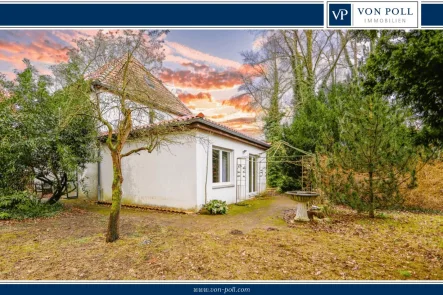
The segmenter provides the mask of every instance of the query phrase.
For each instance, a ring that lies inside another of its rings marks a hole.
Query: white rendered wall
[[[205,139],[197,142],[197,179],[198,205],[200,209],[206,202],[215,199],[222,200],[228,203],[235,203],[237,194],[236,187],[236,177],[237,173],[236,168],[238,158],[247,158],[251,155],[261,155],[263,164],[261,168],[266,168],[265,163],[265,157],[264,150],[240,141],[223,136],[199,131],[198,136]],[[218,184],[212,182],[212,147],[220,148],[232,151],[231,168],[231,178],[229,184]],[[266,183],[266,174],[259,177],[259,182]],[[246,191],[246,197],[252,197],[261,191],[257,190],[257,193],[250,193]],[[248,183],[249,168],[246,164],[246,186]],[[262,191],[266,188],[264,184]]]
[[[79,176],[78,174],[79,182],[79,197],[87,198],[91,198],[92,199],[97,200],[97,189],[98,179],[97,181],[98,173],[98,163],[90,163],[86,165],[86,169],[83,171],[79,171]]]
[[[151,154],[145,151],[126,157],[122,159],[123,185],[123,204],[130,204],[149,205],[184,209],[189,210],[195,210],[197,206],[196,189],[196,144],[195,140],[184,140],[185,143],[169,145],[169,146],[152,152]],[[103,146],[102,153],[101,171],[102,201],[111,201],[113,172],[111,156],[107,147]],[[135,148],[141,145],[137,144],[131,144],[122,152],[124,153],[130,148]]]
[[[122,159],[123,183],[123,203],[130,204],[148,205],[193,210],[199,209],[208,201],[215,199],[223,200],[229,203],[235,203],[237,194],[236,187],[236,169],[237,159],[251,155],[261,155],[265,157],[262,149],[236,140],[206,132],[198,131],[195,139],[186,139],[183,144],[172,145],[150,154],[146,150]],[[232,151],[231,168],[231,180],[229,184],[213,184],[212,179],[212,147],[217,147]],[[108,149],[103,145],[102,153],[101,172],[102,201],[111,201],[111,191],[113,175],[112,162]],[[88,191],[88,197],[97,198],[97,163],[89,164],[83,175],[87,177],[84,182]],[[259,182],[266,183],[266,176],[259,177]],[[246,197],[253,197],[256,193],[250,194],[246,191]],[[246,168],[246,177],[249,170],[248,164]],[[139,146],[133,144],[131,148]],[[245,184],[248,185],[248,177]]]

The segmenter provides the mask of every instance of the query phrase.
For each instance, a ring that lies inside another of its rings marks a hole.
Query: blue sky
[[[203,52],[207,52],[219,57],[233,60],[238,62],[242,62],[240,52],[246,50],[250,50],[254,39],[254,32],[251,31],[239,30],[178,30],[176,31],[171,31],[167,38],[168,40],[180,43],[201,51]]]

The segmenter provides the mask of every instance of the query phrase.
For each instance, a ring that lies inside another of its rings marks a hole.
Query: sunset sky
[[[171,30],[165,40],[166,59],[163,64],[164,68],[159,77],[171,91],[177,95],[194,113],[202,112],[207,117],[254,136],[260,136],[260,131],[255,119],[256,113],[250,107],[248,98],[239,92],[238,88],[241,83],[240,73],[242,65],[241,51],[254,49],[255,36],[250,31],[226,30]],[[21,31],[0,31],[0,72],[6,74],[9,79],[15,78],[14,69],[24,69],[23,59],[28,57],[42,74],[50,74],[49,66],[55,63],[67,60],[66,52],[69,47],[74,45],[71,39],[93,35],[96,31],[84,30],[48,30],[44,31],[28,30]]]

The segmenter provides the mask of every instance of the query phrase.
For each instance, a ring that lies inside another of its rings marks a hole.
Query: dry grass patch
[[[126,209],[122,211],[121,240],[106,245],[104,236],[107,219],[106,214],[92,204],[74,202],[76,208],[56,218],[14,223],[2,223],[0,227],[0,279],[37,279],[108,280],[125,279],[222,280],[251,279],[269,280],[388,279],[443,279],[443,216],[397,212],[386,212],[384,217],[373,220],[340,207],[328,222],[296,223],[289,227],[281,219],[284,211],[294,207],[295,203],[287,198],[281,196],[270,199],[250,201],[253,209],[226,216],[184,215]],[[239,230],[244,234],[231,234],[233,230]]]
[[[405,205],[408,207],[443,211],[443,161],[434,161],[433,163],[425,165],[417,174],[417,187],[411,189],[405,188],[401,189],[405,199]]]

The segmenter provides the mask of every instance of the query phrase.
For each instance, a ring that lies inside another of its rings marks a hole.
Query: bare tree
[[[292,69],[292,83],[293,99],[295,108],[304,102],[305,98],[313,96],[318,89],[325,88],[329,82],[336,80],[337,75],[337,71],[342,72],[342,77],[351,69],[353,65],[348,48],[349,34],[346,32],[338,31],[318,30],[314,31],[310,30],[284,30],[279,31],[282,49]],[[341,38],[336,38],[338,34]]]
[[[122,197],[122,185],[123,181],[122,164],[122,159],[143,151],[151,152],[160,146],[180,142],[180,137],[172,136],[177,133],[184,134],[186,127],[174,118],[192,114],[189,110],[150,73],[159,69],[164,56],[162,41],[166,31],[125,31],[105,33],[100,32],[91,39],[84,39],[76,40],[77,47],[69,52],[69,62],[54,67],[54,73],[62,87],[71,87],[73,96],[88,95],[87,103],[82,107],[91,108],[102,132],[102,141],[110,151],[113,165],[112,202],[106,241],[113,242],[119,238],[119,220]],[[76,115],[84,114],[81,106]]]
[[[265,131],[265,135],[268,141],[278,140],[279,131],[278,130],[281,126],[281,121],[284,115],[284,96],[291,87],[290,81],[288,73],[289,67],[281,60],[282,54],[281,49],[278,43],[280,41],[273,35],[265,35],[265,37],[259,46],[261,50],[242,52],[243,60],[248,69],[242,76],[243,80],[243,84],[239,89],[252,97],[254,104],[264,113]]]

